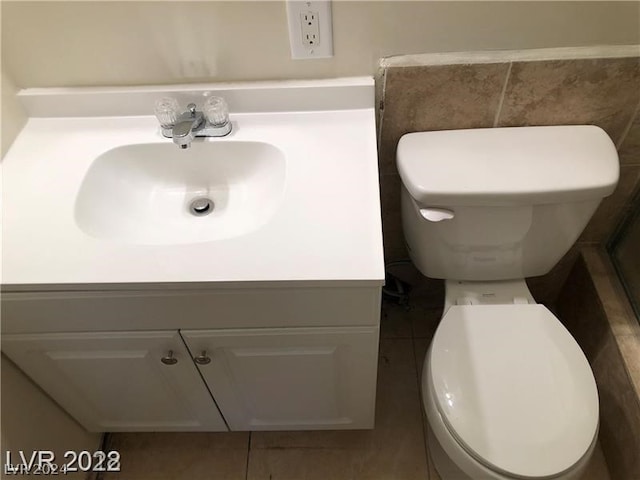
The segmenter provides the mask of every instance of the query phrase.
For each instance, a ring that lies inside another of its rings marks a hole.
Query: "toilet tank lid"
[[[463,205],[510,205],[562,203],[602,198],[612,193],[618,181],[619,163],[615,146],[607,134],[598,126],[581,125],[573,126],[511,127],[409,133],[401,137],[397,149],[397,165],[403,183],[413,198],[420,204],[448,206]]]

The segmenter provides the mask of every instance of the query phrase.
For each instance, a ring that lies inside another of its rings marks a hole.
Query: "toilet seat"
[[[430,379],[436,401],[436,406],[449,432],[467,453],[492,470],[511,477],[530,478],[552,477],[570,469],[581,460],[592,444],[598,429],[598,397],[594,378],[586,358],[573,338],[553,314],[541,305],[479,305],[450,307],[441,321],[430,348]]]

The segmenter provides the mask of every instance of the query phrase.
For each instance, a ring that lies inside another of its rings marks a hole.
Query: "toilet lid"
[[[469,454],[493,470],[504,474],[525,477],[542,477],[556,475],[570,468],[584,456],[594,439],[598,428],[598,394],[591,369],[583,353],[573,338],[555,316],[542,305],[474,305],[451,307],[443,318],[433,339],[430,356],[431,380],[438,409],[450,432]]]

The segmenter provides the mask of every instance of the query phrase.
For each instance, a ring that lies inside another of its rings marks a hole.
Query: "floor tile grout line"
[[[249,466],[251,451],[252,437],[252,433],[253,432],[249,431],[249,436],[247,444],[247,456],[245,466],[245,480],[248,480]]]
[[[104,432],[100,444],[100,450],[106,453],[110,441],[110,437],[111,433],[109,432]],[[106,472],[97,472],[93,480],[102,480],[107,476],[102,474]],[[87,474],[87,480],[91,479],[90,473],[88,476]]]
[[[430,480],[430,459],[428,451],[428,443],[427,433],[425,430],[425,423],[421,392],[421,387],[420,370],[417,356],[416,351],[416,344],[415,339],[412,339],[412,350],[416,375],[416,380],[418,391],[419,403],[421,415],[422,429],[422,434],[424,443],[424,447],[425,461],[427,468],[427,479]]]

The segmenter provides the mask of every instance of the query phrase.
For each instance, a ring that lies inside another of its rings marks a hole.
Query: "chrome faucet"
[[[194,132],[201,128],[204,122],[205,122],[203,113],[196,110],[196,104],[190,103],[187,107],[188,111],[180,115],[171,132],[171,138],[173,138],[173,142],[181,148],[185,149],[189,147],[194,137]]]
[[[229,119],[228,108],[225,101],[219,97],[208,97],[204,106],[204,111],[198,111],[195,103],[190,103],[187,107],[187,111],[177,116],[177,103],[174,99],[168,98],[159,100],[156,105],[156,115],[161,124],[163,137],[172,138],[174,143],[182,149],[188,149],[195,137],[220,137],[228,135],[231,131],[232,125]]]

